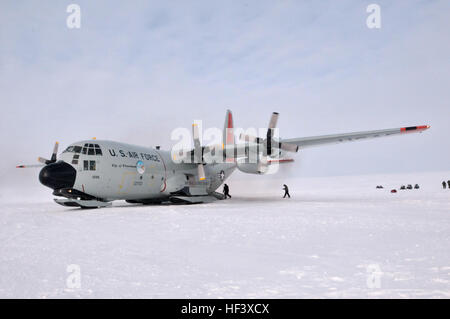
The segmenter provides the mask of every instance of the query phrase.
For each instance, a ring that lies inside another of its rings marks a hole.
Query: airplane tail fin
[[[223,134],[223,144],[226,145],[234,145],[235,143],[234,131],[233,120],[232,112],[228,109],[226,115],[225,120]]]

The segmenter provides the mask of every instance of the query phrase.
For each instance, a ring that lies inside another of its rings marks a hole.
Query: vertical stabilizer
[[[228,109],[226,115],[225,120],[223,134],[223,143],[226,145],[234,145],[235,143],[233,120],[232,112]]]

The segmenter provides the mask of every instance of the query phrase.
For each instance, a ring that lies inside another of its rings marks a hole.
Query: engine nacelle
[[[267,160],[260,160],[259,159],[257,163],[246,163],[245,160],[238,160],[237,163],[237,168],[241,171],[245,173],[254,174],[263,174],[267,173],[268,169],[268,167]]]

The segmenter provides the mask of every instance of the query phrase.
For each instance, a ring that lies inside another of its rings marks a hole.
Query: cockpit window
[[[95,155],[100,155],[101,157],[102,153],[100,146],[97,144],[95,144],[94,147],[95,151]]]
[[[93,155],[98,155],[102,156],[102,152],[100,146],[97,144],[90,144],[86,143],[82,149],[82,154]]]
[[[80,153],[82,148],[81,146],[70,146],[66,148],[63,152],[64,153],[68,152],[71,153]]]

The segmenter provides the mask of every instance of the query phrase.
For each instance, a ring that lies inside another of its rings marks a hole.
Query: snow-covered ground
[[[346,298],[350,297],[367,298],[450,298],[450,190],[442,190],[442,179],[450,179],[450,172],[402,175],[314,178],[281,181],[267,176],[253,178],[245,184],[239,178],[229,182],[233,199],[209,204],[182,206],[175,205],[143,206],[116,202],[112,208],[93,210],[70,209],[54,204],[48,195],[43,198],[14,198],[4,193],[0,200],[0,297],[63,298],[85,297],[206,298]],[[388,190],[409,183],[419,183],[422,189],[401,191],[393,195]],[[281,199],[283,181],[290,185],[292,199]],[[69,286],[76,273],[77,266],[80,270],[80,289]],[[386,186],[382,191],[374,188],[379,184]],[[39,191],[49,193],[43,186]]]

